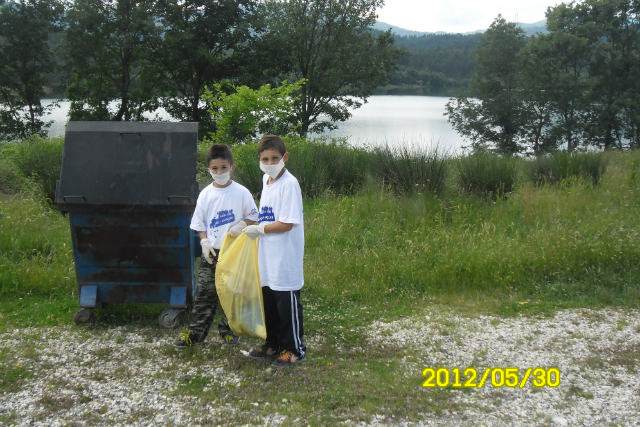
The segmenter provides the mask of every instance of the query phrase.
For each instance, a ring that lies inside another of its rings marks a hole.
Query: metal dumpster
[[[180,313],[190,306],[195,285],[194,263],[197,240],[189,226],[197,198],[196,163],[198,123],[69,122],[66,129],[60,179],[57,185],[55,202],[59,211],[69,214],[80,308],[72,317],[76,324],[94,322],[94,308],[109,303],[169,303],[171,307],[160,314],[158,323],[169,328],[178,326]]]

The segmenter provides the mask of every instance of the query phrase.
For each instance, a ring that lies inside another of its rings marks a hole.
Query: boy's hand
[[[213,264],[214,258],[213,260],[213,255],[215,255],[214,249],[211,244],[208,238],[206,238],[201,240],[202,251],[202,255],[209,264]]]
[[[231,237],[238,237],[247,226],[246,222],[242,220],[229,229],[229,232],[228,232]]]
[[[264,236],[266,234],[264,230],[266,224],[262,224],[258,225],[252,225],[248,226],[244,229],[244,233],[251,239],[255,239],[260,236]]]

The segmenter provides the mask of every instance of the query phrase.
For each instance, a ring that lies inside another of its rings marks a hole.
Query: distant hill
[[[438,91],[445,87],[449,87],[457,85],[465,85],[474,74],[475,64],[475,52],[477,45],[485,30],[464,33],[426,32],[413,31],[393,26],[383,22],[376,22],[373,31],[386,31],[390,29],[394,33],[396,45],[405,49],[405,53],[398,63],[398,68],[390,77],[389,85],[395,87],[419,87],[428,92]],[[524,30],[528,36],[538,32],[546,33],[546,20],[533,23],[519,23],[518,26]]]
[[[377,20],[373,27],[376,30],[382,31],[386,31],[391,28],[393,33],[399,36],[419,36],[431,34],[445,34],[445,32],[439,32],[435,33],[431,32],[422,32],[410,30],[405,29],[385,23]]]
[[[392,28],[392,32],[401,37],[416,36],[420,36],[434,34],[438,35],[445,34],[455,34],[453,33],[447,33],[442,31],[432,32],[422,32],[410,30],[388,24],[384,22],[377,21],[373,28],[380,31],[386,31]],[[532,23],[518,23],[519,27],[525,30],[528,36],[538,32],[546,33],[546,19]],[[483,29],[464,33],[461,34],[467,35],[481,33],[487,30]]]

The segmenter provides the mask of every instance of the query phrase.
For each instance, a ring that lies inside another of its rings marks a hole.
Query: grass
[[[400,198],[374,191],[354,198],[342,198],[311,203],[312,209],[305,209],[308,228],[306,247],[309,287],[319,299],[326,301],[376,302],[382,304],[423,295],[493,294],[500,302],[502,314],[511,314],[551,305],[563,306],[601,304],[638,306],[638,262],[640,258],[638,226],[638,184],[629,185],[625,165],[619,165],[603,178],[599,187],[577,179],[570,185],[540,188],[526,183],[506,200],[492,201],[470,196],[438,196],[426,195]],[[517,302],[528,300],[536,302],[522,306]]]
[[[251,422],[251,415],[279,413],[293,417],[303,416],[312,425],[336,424],[347,413],[352,420],[366,420],[373,415],[414,419],[418,413],[434,414],[456,410],[456,390],[440,389],[428,391],[420,388],[421,376],[405,380],[402,367],[389,362],[400,355],[394,346],[372,346],[359,328],[378,320],[388,321],[416,313],[427,304],[463,314],[538,315],[569,307],[619,307],[640,308],[640,190],[640,152],[603,153],[601,163],[610,165],[594,180],[578,173],[544,185],[526,178],[524,160],[508,159],[505,176],[510,177],[515,164],[515,181],[508,186],[479,186],[477,192],[459,191],[460,159],[446,159],[433,153],[414,168],[411,157],[426,154],[378,152],[378,160],[388,156],[389,169],[371,166],[371,153],[359,152],[334,174],[335,181],[321,192],[319,186],[305,186],[305,287],[303,291],[306,336],[324,338],[303,369],[267,374],[264,366],[248,359],[230,359],[223,348],[213,349],[213,360],[224,363],[248,379],[238,387],[223,388],[207,378],[195,377],[181,384],[175,394],[197,396],[215,405],[230,403],[244,409],[224,416],[236,424]],[[27,326],[42,327],[69,323],[78,305],[68,220],[51,208],[41,195],[0,196],[0,333]],[[97,324],[89,328],[107,329],[114,325],[152,326],[163,305],[115,305],[96,310]],[[339,144],[309,147],[290,143],[292,155],[296,152],[304,165],[333,161],[332,156],[350,149]],[[29,370],[20,370],[8,354],[0,354],[0,392],[14,390],[30,377]],[[187,363],[200,364],[211,363],[212,352],[195,349],[180,353],[160,371],[168,375]],[[620,346],[602,353],[621,366],[636,370],[637,348]],[[253,146],[234,148],[238,167],[252,164],[258,169]],[[404,178],[397,178],[397,184],[382,185],[371,171],[417,177],[403,190]],[[479,176],[490,177],[485,168],[505,159],[475,160]],[[454,333],[456,324],[443,322],[440,331]],[[486,193],[502,195],[510,188],[509,197],[486,197]],[[575,389],[569,395],[584,398],[585,392]],[[438,184],[432,184],[431,177],[438,177]]]
[[[504,315],[552,310],[558,307],[623,306],[638,308],[640,292],[638,288],[640,253],[639,177],[634,172],[639,153],[615,153],[611,155],[611,165],[597,186],[580,178],[572,178],[555,185],[539,186],[524,182],[506,199],[493,200],[448,190],[399,196],[388,189],[372,186],[356,195],[309,199],[305,201],[306,245],[305,261],[306,283],[305,291],[313,301],[321,301],[325,309],[332,310],[339,306],[368,306],[374,314],[378,310],[404,312],[420,305],[420,299],[434,296],[451,304],[482,305],[483,309]],[[0,315],[10,324],[54,324],[57,317],[67,324],[77,298],[72,252],[67,219],[37,200],[14,196],[0,199]],[[112,317],[124,323],[134,320],[137,312],[160,312],[159,308],[116,306],[96,313],[100,322]],[[34,312],[27,309],[33,304],[44,306],[46,310]],[[376,316],[362,316],[365,322]]]
[[[580,178],[570,178],[557,185],[538,186],[526,182],[517,187],[507,199],[495,200],[458,193],[452,189],[399,196],[385,188],[371,186],[355,195],[309,199],[305,201],[306,245],[306,291],[315,299],[322,300],[327,308],[342,304],[368,304],[374,310],[382,306],[405,307],[405,300],[436,295],[444,299],[464,298],[491,300],[482,303],[505,315],[562,306],[620,305],[638,308],[640,292],[638,287],[640,252],[639,177],[634,173],[639,153],[611,153],[611,165],[597,186]],[[67,219],[37,200],[15,196],[0,198],[0,297],[3,316],[20,317],[20,298],[32,298],[40,304],[64,302],[56,313],[69,309],[69,302],[77,298],[72,252]],[[48,325],[47,317],[36,315],[28,318]]]

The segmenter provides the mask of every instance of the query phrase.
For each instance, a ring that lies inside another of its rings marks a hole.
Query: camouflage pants
[[[213,264],[209,264],[203,257],[200,265],[193,302],[192,315],[191,323],[188,328],[197,338],[200,341],[204,341],[213,322],[217,307],[219,301],[215,285],[215,275],[217,260],[215,257]],[[218,330],[222,338],[229,335],[234,335],[229,326],[226,315],[222,312],[222,317],[218,325]]]

